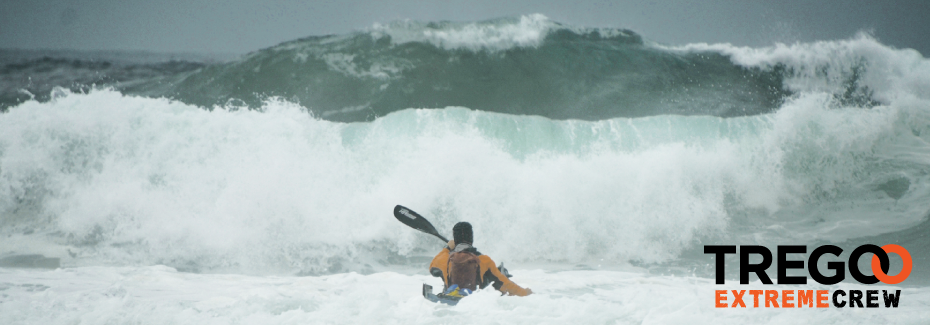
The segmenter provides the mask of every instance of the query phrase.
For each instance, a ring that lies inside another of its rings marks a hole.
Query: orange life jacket
[[[466,278],[470,273],[472,278],[477,276],[476,283],[478,288],[483,288],[493,283],[493,288],[498,290],[507,295],[524,296],[529,295],[530,291],[521,287],[512,281],[498,269],[495,262],[488,256],[479,253],[468,245],[468,250],[478,261],[477,274],[465,267],[459,274]],[[450,267],[452,255],[461,255],[452,253],[454,252],[447,247],[441,250],[434,258],[430,264],[429,270],[432,275],[443,279],[446,288],[456,283],[449,277],[450,273],[457,273]],[[463,254],[460,258],[469,257]],[[467,266],[471,263],[463,263]],[[459,248],[458,244],[455,248]]]

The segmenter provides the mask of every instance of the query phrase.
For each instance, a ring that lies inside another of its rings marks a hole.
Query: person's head
[[[463,243],[473,244],[473,235],[472,226],[467,222],[458,222],[453,228],[453,239],[456,244]]]

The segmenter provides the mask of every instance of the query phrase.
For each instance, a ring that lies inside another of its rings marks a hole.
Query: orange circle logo
[[[886,253],[894,253],[900,256],[903,261],[903,268],[896,276],[889,276],[882,270],[880,261],[877,255],[873,255],[871,263],[872,270],[875,277],[882,282],[888,284],[897,284],[905,280],[909,275],[912,269],[912,261],[911,256],[907,250],[901,246],[893,244],[889,244],[881,247]]]

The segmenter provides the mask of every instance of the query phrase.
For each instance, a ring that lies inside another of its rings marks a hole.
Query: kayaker
[[[473,242],[473,233],[471,224],[467,222],[459,222],[453,228],[453,239],[434,258],[430,264],[429,270],[432,275],[443,279],[446,289],[455,285],[460,290],[466,289],[470,292],[478,289],[482,289],[490,284],[505,295],[526,296],[533,292],[528,288],[523,288],[512,281],[499,269],[491,258],[478,252],[476,248],[472,246]]]

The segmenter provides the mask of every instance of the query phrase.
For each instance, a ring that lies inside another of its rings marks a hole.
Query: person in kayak
[[[479,288],[483,289],[493,282],[493,288],[500,291],[504,294],[518,296],[527,296],[533,292],[528,288],[523,288],[512,281],[500,270],[489,256],[480,254],[472,245],[473,241],[472,226],[467,222],[459,222],[453,228],[453,239],[434,258],[430,264],[429,270],[433,276],[442,278],[447,289],[455,285],[461,289],[466,289],[473,291]]]

